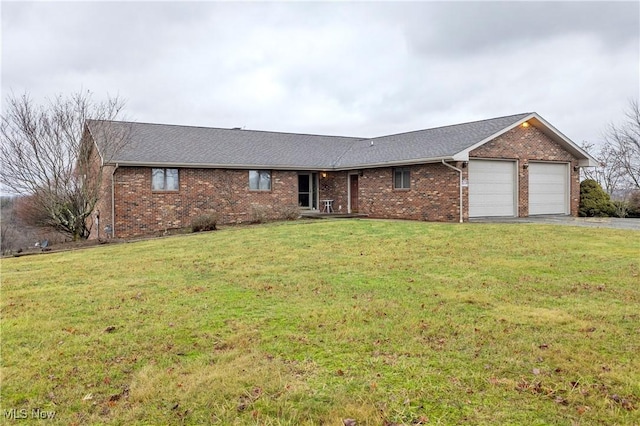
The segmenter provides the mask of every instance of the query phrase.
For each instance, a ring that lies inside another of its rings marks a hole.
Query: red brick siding
[[[196,169],[179,169],[179,191],[151,191],[151,168],[141,167],[119,167],[115,175],[115,236],[126,237],[175,228],[189,227],[192,219],[202,214],[215,213],[219,216],[219,223],[240,223],[254,220],[255,209],[259,208],[268,220],[284,217],[284,209],[297,205],[297,171],[272,171],[272,191],[255,191],[249,190],[248,170]]]
[[[319,175],[319,199],[322,200],[324,199],[333,200],[333,208],[336,213],[347,213],[348,206],[348,202],[347,198],[348,194],[347,189],[347,172],[327,172],[325,178],[321,172]],[[322,202],[320,202],[319,208],[322,209]]]
[[[389,167],[365,170],[359,178],[359,196],[360,212],[375,218],[391,218],[436,221],[459,221],[459,177],[457,172],[439,163],[421,165],[409,166],[411,186],[409,190],[393,188],[393,168]]]
[[[519,126],[470,152],[470,158],[488,158],[510,159],[518,161],[518,216],[523,217],[528,216],[529,180],[528,169],[524,169],[523,165],[531,161],[544,161],[570,163],[570,211],[572,216],[577,216],[579,203],[579,172],[573,169],[578,165],[578,160],[539,130],[532,125],[526,128]],[[468,195],[465,189],[465,205],[468,205]],[[468,213],[468,209],[464,210]]]
[[[92,213],[85,221],[90,230],[89,239],[103,238],[107,237],[103,227],[111,223],[111,175],[114,167],[109,165],[101,166],[102,162],[97,150],[92,140],[87,137],[82,141],[83,145],[90,142],[91,146],[89,166],[85,173],[90,177],[85,183],[89,195],[94,189],[96,192],[97,200]],[[96,218],[99,213],[99,220],[97,224]],[[95,179],[99,180],[98,184]]]
[[[92,223],[90,239],[101,238],[107,238],[108,236],[105,230],[106,226],[112,227],[112,214],[111,179],[114,168],[114,166],[107,165],[102,168],[102,182],[100,190],[100,197],[94,209],[94,216],[99,212],[99,222],[97,225],[93,219]]]

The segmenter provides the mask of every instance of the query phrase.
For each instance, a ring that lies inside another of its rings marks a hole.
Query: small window
[[[249,186],[251,190],[267,191],[271,190],[271,172],[263,170],[249,170]]]
[[[410,189],[410,172],[409,168],[394,168],[394,189]]]
[[[152,168],[152,190],[157,191],[179,191],[179,176],[178,169],[162,168]]]

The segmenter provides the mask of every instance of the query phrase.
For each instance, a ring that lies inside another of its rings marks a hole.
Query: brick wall
[[[519,126],[507,132],[493,140],[470,152],[469,158],[490,158],[518,160],[518,217],[528,217],[529,179],[528,169],[524,169],[523,165],[531,161],[542,161],[570,163],[570,214],[577,217],[579,204],[579,188],[580,180],[579,171],[575,171],[574,167],[578,165],[577,159],[532,125],[526,128]],[[468,205],[468,195],[465,189],[465,205]]]
[[[100,172],[102,182],[100,190],[100,196],[96,204],[93,217],[99,212],[99,220],[97,224],[93,218],[89,221],[92,225],[90,231],[90,239],[101,238],[107,238],[108,236],[105,227],[107,226],[111,227],[112,223],[112,201],[111,194],[112,174],[115,166],[105,165]]]
[[[347,172],[327,172],[324,178],[321,172],[319,175],[319,199],[322,200],[324,199],[333,200],[333,208],[336,213],[347,213],[348,207],[348,202],[347,198],[348,194],[347,189]],[[322,202],[320,202],[319,209],[322,209]]]
[[[219,223],[236,223],[251,222],[259,215],[266,219],[277,219],[285,216],[285,210],[297,205],[297,171],[272,171],[271,191],[249,191],[249,174],[247,170],[197,169],[179,169],[179,191],[151,191],[151,168],[139,167],[119,167],[115,174],[115,237],[127,237],[161,231],[168,229],[189,227],[192,219],[203,214],[216,213],[219,218]]]
[[[103,165],[97,150],[91,139],[84,137],[81,144],[91,144],[89,150],[88,170],[84,170],[83,165],[78,165],[78,172],[88,176],[85,185],[89,199],[94,192],[97,199],[91,215],[86,218],[86,225],[89,229],[90,234],[89,239],[106,238],[104,227],[111,222],[111,177],[114,167],[110,165]]]
[[[359,196],[360,212],[375,218],[391,218],[434,221],[459,221],[459,177],[457,172],[439,163],[410,166],[410,189],[393,189],[393,168],[389,167],[364,170],[359,179]]]

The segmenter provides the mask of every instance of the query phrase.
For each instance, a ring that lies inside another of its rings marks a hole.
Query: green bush
[[[610,197],[594,179],[586,179],[580,183],[580,198],[579,215],[583,217],[608,217],[616,214],[616,206],[611,202]]]
[[[217,230],[217,223],[218,219],[217,215],[213,214],[202,215],[197,217],[192,220],[191,227],[192,232],[196,232],[209,231]]]

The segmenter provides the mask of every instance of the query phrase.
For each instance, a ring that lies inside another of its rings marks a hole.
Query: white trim
[[[534,114],[536,119],[541,123],[548,129],[556,136],[562,140],[569,148],[574,150],[578,153],[587,158],[585,159],[579,159],[579,163],[589,163],[587,164],[580,164],[581,166],[590,167],[594,167],[598,166],[598,161],[590,155],[579,146],[572,141],[552,125],[537,114]],[[571,153],[576,157],[575,153]],[[548,136],[548,134],[542,130]]]

